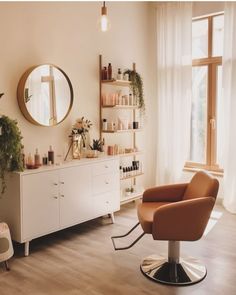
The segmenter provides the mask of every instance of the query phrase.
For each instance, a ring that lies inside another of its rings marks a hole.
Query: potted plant
[[[93,142],[91,146],[90,144],[90,151],[88,151],[87,156],[88,157],[95,158],[93,157],[98,157],[98,152],[103,152],[103,144],[101,140],[99,138],[98,140],[94,139],[93,138]]]
[[[94,144],[90,145],[91,150],[96,150],[100,152],[104,151],[103,150],[103,143],[99,138],[98,140],[94,139],[93,138],[93,143]]]
[[[2,195],[5,192],[6,188],[5,174],[9,171],[23,171],[23,165],[22,150],[23,146],[21,142],[22,138],[21,133],[17,125],[17,121],[13,120],[8,117],[3,115],[4,116],[0,116],[0,171],[1,191]]]
[[[129,75],[129,79],[131,83],[130,86],[134,96],[137,98],[137,102],[138,106],[143,113],[145,110],[144,94],[143,85],[143,81],[141,76],[140,75],[140,74],[133,70],[128,69],[124,71],[124,75],[127,74]]]

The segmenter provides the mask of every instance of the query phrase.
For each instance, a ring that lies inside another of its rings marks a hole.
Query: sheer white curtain
[[[192,4],[188,2],[176,2],[174,3],[164,3],[157,5],[157,103],[157,120],[158,124],[157,129],[157,173],[156,180],[158,184],[164,184],[177,182],[181,176],[185,161],[188,159],[190,139],[191,94],[191,77],[192,69],[191,46],[192,39],[191,35],[192,25]]]
[[[224,169],[224,199],[223,203],[227,210],[231,211],[232,213],[236,213],[236,128],[236,58],[236,2],[227,2],[225,5],[224,44],[223,63],[223,96],[222,104],[222,121],[219,122],[220,133],[220,137],[222,140],[221,153],[222,165]]]

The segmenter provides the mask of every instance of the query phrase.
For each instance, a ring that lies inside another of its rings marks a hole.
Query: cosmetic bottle
[[[122,80],[122,73],[120,68],[118,68],[117,79],[118,80]]]
[[[123,177],[123,169],[121,165],[120,167],[120,179],[124,178]]]
[[[33,165],[33,159],[31,154],[30,152],[27,158],[27,164],[29,165]]]
[[[137,174],[138,174],[142,173],[140,171],[140,162],[138,161],[136,161],[137,170]]]
[[[34,156],[34,165],[38,167],[39,166],[41,165],[40,160],[40,156],[38,152],[38,150],[37,148]]]
[[[48,162],[50,163],[51,161],[51,164],[54,164],[54,151],[52,150],[52,146],[49,147],[48,156]]]
[[[103,72],[103,80],[107,80],[108,76],[108,74],[107,67],[104,67]]]
[[[48,158],[46,154],[45,153],[42,159],[43,163],[43,165],[47,165],[48,163]]]
[[[129,105],[132,106],[133,106],[133,96],[131,92],[129,95]]]
[[[102,128],[105,132],[106,131],[108,127],[107,124],[107,119],[103,119]]]
[[[125,178],[126,176],[126,170],[124,166],[123,170],[123,174],[122,178]]]
[[[110,62],[108,65],[108,80],[112,80],[112,67]]]
[[[112,121],[111,120],[110,127],[109,129],[113,131],[114,131],[114,122]]]

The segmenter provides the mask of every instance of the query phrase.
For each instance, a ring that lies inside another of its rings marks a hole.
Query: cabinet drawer
[[[99,175],[107,173],[112,173],[119,172],[119,161],[117,160],[109,160],[111,161],[106,161],[93,165],[93,176]]]
[[[109,192],[101,194],[100,194],[93,196],[94,215],[97,216],[99,216],[117,211],[120,209],[120,194],[119,190],[114,190]]]
[[[93,182],[92,186],[93,190],[93,195],[102,193],[114,190],[119,189],[119,183],[120,185],[119,178],[119,173],[109,173],[111,174],[106,174],[98,175],[93,177]]]

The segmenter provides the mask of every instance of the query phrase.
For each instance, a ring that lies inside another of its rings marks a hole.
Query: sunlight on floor
[[[208,223],[204,233],[204,236],[206,236],[213,228],[219,220],[222,217],[223,213],[219,211],[213,210]]]

